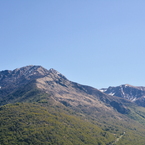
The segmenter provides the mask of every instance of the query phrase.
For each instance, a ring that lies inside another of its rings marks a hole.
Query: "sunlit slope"
[[[71,115],[67,115],[63,113],[58,113],[56,112],[52,114],[47,108],[38,105],[27,103],[18,103],[16,104],[10,105],[6,105],[0,108],[0,140],[0,144],[4,145],[9,144],[22,144],[27,145],[32,144],[39,145],[37,144],[60,145],[60,144],[67,145],[92,145],[108,144],[111,142],[115,140],[114,135],[108,132],[104,131],[97,126],[87,121],[85,121]]]

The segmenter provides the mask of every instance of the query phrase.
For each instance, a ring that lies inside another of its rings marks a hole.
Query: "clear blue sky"
[[[0,70],[13,70],[13,69],[28,65],[40,65],[48,69],[53,68],[66,76],[70,80],[83,84],[92,86],[98,88],[121,85],[126,83],[137,86],[145,86],[145,0],[41,0],[0,0]]]

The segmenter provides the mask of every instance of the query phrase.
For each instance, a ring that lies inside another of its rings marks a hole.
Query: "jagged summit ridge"
[[[110,87],[101,89],[100,91],[102,91],[102,92],[110,95],[119,97],[127,99],[138,104],[142,106],[145,106],[142,102],[144,102],[145,91],[145,87],[143,87],[133,86],[128,84],[124,84],[119,86],[114,87]]]
[[[68,79],[66,77],[56,70],[52,68],[48,70],[48,75],[50,75],[55,78],[60,78],[60,77],[64,79]]]
[[[20,67],[22,68],[17,68],[13,70],[8,70],[0,71],[0,75],[2,79],[3,76],[7,77],[21,75],[26,76],[27,75],[31,75],[36,71],[37,71],[41,68],[42,70],[42,67],[40,66],[28,65],[30,66]]]
[[[50,71],[48,72],[55,74],[61,74],[59,72],[52,68],[48,70]]]
[[[13,69],[15,70],[8,70],[0,71],[0,84],[1,90],[3,90],[4,91],[5,89],[11,91],[27,83],[40,78],[40,79],[47,76],[47,77],[52,78],[54,79],[52,80],[55,80],[59,78],[67,79],[64,77],[66,76],[64,76],[60,73],[54,69],[52,69],[52,68],[48,70],[43,67],[38,65],[39,66],[35,65],[29,65],[24,67]]]
[[[30,66],[27,66],[15,69],[11,71],[12,70],[8,70],[0,71],[0,87],[1,87],[0,89],[2,93],[0,93],[1,96],[5,96],[5,95],[21,86],[22,86],[30,82],[39,78],[42,78],[50,74],[50,72],[46,69],[41,66],[32,65],[28,65]]]
[[[15,69],[13,72],[15,74],[20,74],[25,76],[29,76],[38,74],[43,75],[47,75],[48,74],[48,70],[44,68],[41,66],[30,65],[25,67]]]
[[[0,80],[5,79],[3,78],[15,77],[17,78],[23,76],[24,78],[24,76],[28,78],[28,77],[32,76],[43,77],[51,74],[52,75],[58,76],[56,75],[58,75],[64,78],[66,77],[60,73],[56,70],[52,68],[48,70],[41,66],[37,65],[29,65],[24,67],[13,69],[15,70],[8,70],[0,71]]]

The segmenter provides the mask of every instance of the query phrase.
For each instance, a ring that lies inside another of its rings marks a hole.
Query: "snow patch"
[[[137,98],[136,97],[130,101],[132,101],[132,102],[136,101]]]
[[[124,97],[124,95],[125,95],[122,87],[121,86],[121,91]]]
[[[99,91],[104,92],[108,89],[102,89]]]
[[[113,96],[115,93],[109,93],[109,95]]]

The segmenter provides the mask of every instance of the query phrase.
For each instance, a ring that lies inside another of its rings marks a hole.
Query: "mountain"
[[[118,97],[127,99],[137,104],[137,105],[145,107],[145,87],[140,87],[134,86],[127,84],[123,85],[122,85],[115,87],[109,87],[105,89],[106,88],[101,89],[100,91],[101,91],[107,94],[114,96],[118,96]]]
[[[95,88],[70,81],[63,75],[54,69],[47,70],[41,66],[35,66],[31,65],[13,70],[0,71],[0,112],[1,116],[0,120],[1,124],[0,137],[0,144],[54,144],[56,145],[63,144],[73,145],[78,144],[87,145],[95,144],[93,145],[130,144],[134,145],[138,144],[143,145],[145,141],[144,137],[145,135],[145,108],[138,106],[130,100],[120,97],[113,96],[105,93]]]
[[[92,87],[83,85],[70,81],[64,76],[60,73],[53,69],[47,70],[44,68],[40,66],[28,66],[10,71],[4,71],[0,72],[0,87],[1,85],[0,94],[0,104],[3,105],[8,103],[12,103],[26,101],[30,100],[31,97],[34,101],[34,94],[40,92],[44,92],[52,97],[52,95],[55,101],[67,106],[71,107],[75,109],[81,108],[81,110],[88,108],[88,112],[89,111],[93,110],[93,112],[100,112],[100,110],[103,110],[109,113],[112,113],[113,109],[117,110],[119,112],[124,114],[129,112],[129,109],[123,105],[124,100],[104,94],[98,90]],[[37,101],[39,100],[40,102],[40,97]]]
[[[0,97],[2,97],[8,94],[14,90],[26,84],[32,80],[34,80],[34,79],[46,76],[48,74],[48,70],[47,70],[40,66],[30,66],[32,65],[16,69],[12,71],[8,70],[2,71],[0,73],[0,89],[1,87],[0,91],[1,91],[0,93]]]

